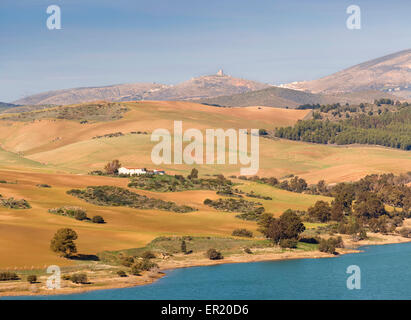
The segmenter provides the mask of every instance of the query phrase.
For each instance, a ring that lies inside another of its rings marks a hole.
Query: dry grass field
[[[129,179],[80,175],[6,171],[0,170],[0,176],[12,184],[0,184],[0,193],[6,197],[25,198],[33,208],[25,210],[0,209],[0,268],[22,268],[41,267],[45,264],[56,263],[60,265],[72,264],[76,262],[59,258],[49,250],[50,240],[57,229],[67,227],[75,229],[79,236],[78,242],[79,254],[93,254],[106,250],[117,250],[142,246],[161,235],[185,235],[230,236],[234,228],[245,228],[256,231],[256,224],[235,218],[236,213],[222,213],[202,204],[206,198],[217,199],[216,193],[211,191],[189,191],[173,193],[161,193],[131,189],[130,190],[152,197],[189,205],[200,210],[185,214],[156,210],[140,210],[123,207],[106,207],[93,205],[66,194],[66,191],[72,188],[83,188],[90,185],[109,185],[126,187]],[[265,194],[271,194],[273,201],[263,201],[268,211],[278,215],[288,208],[305,209],[322,197],[302,195],[252,183],[246,181],[243,190],[252,189]],[[88,216],[101,215],[108,222],[105,224],[95,224],[49,213],[48,209],[65,205],[85,207]],[[35,185],[43,183],[49,184],[53,188],[40,188]]]
[[[16,121],[0,120],[0,179],[11,183],[0,184],[0,194],[6,197],[25,198],[33,208],[25,210],[0,209],[0,268],[37,268],[54,263],[59,265],[76,264],[76,261],[58,258],[49,248],[50,240],[58,228],[71,227],[79,234],[78,245],[81,254],[95,254],[104,250],[118,250],[143,246],[159,235],[208,235],[228,237],[235,228],[245,228],[256,232],[256,223],[235,218],[236,213],[223,213],[203,205],[204,198],[217,199],[216,193],[211,191],[191,191],[172,193],[161,193],[132,189],[137,193],[194,207],[199,211],[184,214],[157,210],[140,210],[123,207],[104,207],[91,204],[66,194],[67,190],[94,185],[109,185],[126,187],[129,179],[92,176],[86,174],[92,170],[101,170],[108,161],[118,158],[123,165],[152,168],[150,154],[154,143],[150,141],[150,134],[154,129],[161,128],[172,130],[173,120],[182,120],[184,129],[193,128],[203,129],[210,128],[264,128],[269,129],[279,126],[290,125],[307,116],[308,111],[253,107],[241,108],[219,108],[186,102],[161,102],[147,101],[123,103],[129,109],[120,120],[81,123],[77,121],[58,119],[47,119],[28,121]],[[370,146],[339,147],[260,138],[260,176],[273,176],[280,178],[289,174],[297,174],[312,183],[322,179],[329,183],[356,180],[370,173],[392,172],[396,174],[411,170],[411,156],[409,152]],[[323,197],[292,193],[264,185],[242,181],[241,189],[272,197],[271,201],[254,199],[263,203],[267,212],[278,215],[288,208],[304,210]],[[48,213],[48,209],[67,205],[86,208],[88,216],[101,215],[108,223],[100,225]],[[201,175],[218,173],[239,175],[239,165],[204,165],[199,168]],[[171,173],[188,173],[192,166],[184,165],[169,165],[160,167]],[[93,139],[93,137],[123,131],[123,137]],[[36,184],[49,184],[53,188],[38,188]],[[128,134],[133,131],[145,131],[149,134]]]

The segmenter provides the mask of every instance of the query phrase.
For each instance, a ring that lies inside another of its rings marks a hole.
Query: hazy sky
[[[133,0],[0,0],[0,101],[9,102],[27,95],[49,90],[85,86],[96,86],[132,82],[156,82],[170,84],[177,83],[197,76],[214,73],[221,67],[230,75],[274,84],[319,78],[358,63],[411,47],[411,1],[407,0],[245,0]],[[362,30],[350,30],[346,28],[347,7],[352,4],[360,5],[362,13]],[[62,12],[62,30],[47,30],[47,7],[54,4],[59,5]]]

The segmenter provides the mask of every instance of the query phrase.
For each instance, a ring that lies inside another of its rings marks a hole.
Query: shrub
[[[248,248],[244,248],[244,252],[248,254],[252,254],[253,253],[250,248],[246,247]]]
[[[28,275],[27,277],[27,281],[30,283],[34,283],[37,282],[37,276],[35,275]]]
[[[75,219],[80,221],[85,220],[88,218],[85,212],[78,211],[80,212],[76,212],[74,216]]]
[[[181,245],[181,250],[184,254],[185,253],[187,252],[187,248],[185,240],[182,240]]]
[[[298,242],[297,240],[293,239],[281,239],[279,243],[280,247],[283,248],[297,248]]]
[[[131,266],[131,270],[130,271],[132,275],[139,276],[141,273],[140,265],[138,264],[134,264]]]
[[[13,272],[0,272],[0,281],[4,281],[19,280],[19,278],[17,274]]]
[[[69,217],[74,218],[81,221],[83,220],[87,220],[88,218],[86,212],[86,210],[80,207],[70,206],[63,206],[65,207],[54,208],[47,210],[51,213]]]
[[[327,240],[323,239],[320,240],[319,247],[319,251],[324,252],[330,253],[332,254],[336,254],[336,248],[343,248],[344,246],[344,244],[341,237],[333,238],[332,237]]]
[[[67,274],[63,274],[65,275],[62,275],[62,279],[65,280],[70,280],[71,278],[71,276]]]
[[[51,186],[47,184],[37,184],[37,187],[42,188],[51,188]]]
[[[105,221],[102,216],[96,215],[98,216],[93,216],[92,221],[93,223],[97,223],[101,224],[105,223]]]
[[[206,253],[206,256],[211,260],[219,260],[224,258],[221,253],[222,252],[220,252],[213,248],[209,249]]]
[[[303,237],[298,240],[301,242],[311,244],[318,244],[319,242],[317,238],[311,237]]]
[[[86,274],[84,273],[76,273],[78,274],[73,274],[70,279],[73,283],[80,284],[86,284],[88,283],[88,279]]]
[[[144,259],[134,264],[138,266],[139,270],[144,271],[148,271],[154,268],[155,268],[159,266],[157,264],[153,262],[148,259]]]
[[[411,229],[409,228],[403,227],[405,228],[401,228],[399,231],[400,235],[404,237],[409,238],[411,237]]]
[[[13,209],[30,209],[31,207],[31,205],[24,199],[17,200],[12,197],[7,199],[3,198],[0,197],[0,208],[1,206],[3,207]]]
[[[253,233],[250,231],[246,229],[235,229],[232,233],[233,236],[244,237],[252,238],[253,237]]]
[[[112,186],[90,186],[83,190],[75,189],[67,191],[67,194],[77,197],[85,201],[96,205],[105,206],[123,206],[140,209],[156,209],[181,213],[196,211],[197,209],[184,205],[180,206],[173,202],[152,198],[132,192],[128,189]]]
[[[124,256],[120,258],[120,264],[126,267],[131,267],[134,263],[134,258],[130,256]]]
[[[155,254],[153,252],[149,251],[146,251],[142,253],[141,256],[144,259],[152,259],[156,258]]]
[[[125,271],[121,270],[119,270],[118,272],[117,270],[117,275],[120,277],[127,277],[127,275]]]

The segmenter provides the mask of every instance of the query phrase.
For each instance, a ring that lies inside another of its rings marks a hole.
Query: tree
[[[52,251],[57,253],[66,258],[72,257],[71,256],[78,251],[74,242],[78,237],[77,233],[73,230],[69,228],[60,228],[55,234],[51,241],[50,247]]]
[[[198,170],[195,168],[194,167],[191,171],[190,176],[189,174],[188,179],[197,179],[198,177]]]
[[[291,239],[296,238],[298,238],[299,234],[303,232],[304,232],[305,228],[304,224],[302,223],[301,219],[293,210],[289,209],[283,213],[280,217],[280,221],[283,225],[283,230],[285,238]]]
[[[268,237],[268,229],[271,223],[274,219],[274,218],[271,214],[267,213],[264,213],[260,215],[260,216],[257,223],[259,228],[258,227],[258,231],[264,235],[266,237]]]
[[[186,243],[185,240],[182,240],[181,245],[181,251],[184,253],[188,252],[187,251]]]
[[[283,239],[297,239],[300,233],[301,233],[306,229],[300,218],[294,211],[289,209],[282,214],[279,219],[272,218],[272,219],[266,231],[266,237],[270,239],[275,243],[279,243]]]
[[[106,164],[106,166],[104,168],[107,174],[114,175],[114,174],[118,174],[118,170],[121,166],[119,160],[114,160]]]
[[[37,276],[35,275],[28,275],[27,277],[27,281],[32,284],[33,283],[37,282]]]
[[[93,223],[97,223],[101,224],[106,222],[105,221],[102,216],[96,215],[98,216],[93,216],[92,221]]]
[[[80,284],[86,284],[88,283],[88,279],[86,274],[84,273],[76,273],[78,274],[73,274],[70,279],[73,283]]]
[[[222,252],[220,252],[213,248],[209,249],[206,253],[206,256],[211,260],[218,260],[223,259],[223,257],[221,253]]]
[[[321,200],[316,202],[314,206],[309,208],[308,211],[308,215],[315,220],[323,223],[329,221],[331,217],[331,208],[328,202],[322,201]]]
[[[377,218],[381,216],[386,214],[386,212],[384,204],[378,196],[373,193],[369,192],[364,192],[359,195],[357,200],[354,206],[354,211],[356,216],[360,218],[365,219]]]
[[[132,275],[134,275],[139,276],[141,273],[140,265],[138,264],[134,264],[131,266],[131,270],[130,271]]]

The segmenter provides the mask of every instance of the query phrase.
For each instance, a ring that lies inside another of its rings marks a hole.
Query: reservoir
[[[187,299],[229,299],[233,300],[250,299],[356,299],[411,299],[411,243],[387,245],[361,247],[362,253],[342,255],[334,258],[306,259],[229,264],[201,267],[196,267],[166,271],[166,276],[152,284],[136,287],[118,289],[100,290],[80,294],[34,297],[12,297],[16,299],[124,299],[130,300],[139,299],[151,300],[160,299],[170,300]],[[347,280],[351,275],[346,272],[349,266],[359,266],[361,273],[361,289],[347,289]]]

